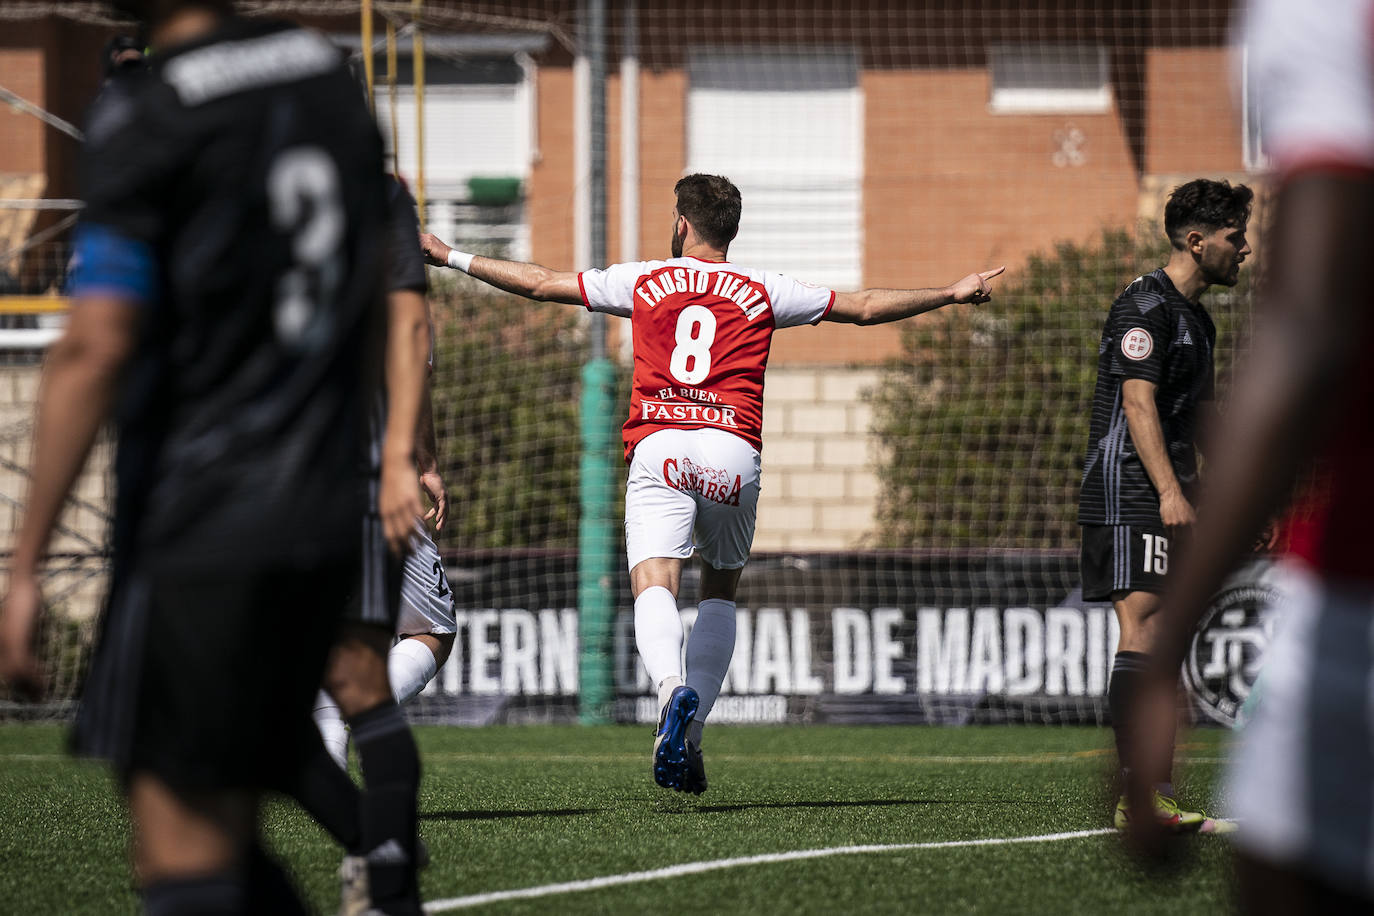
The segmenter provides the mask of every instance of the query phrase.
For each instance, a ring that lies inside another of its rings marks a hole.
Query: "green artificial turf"
[[[700,798],[668,792],[652,784],[646,726],[417,728],[422,757],[421,831],[434,861],[421,878],[424,899],[441,912],[456,898],[651,871],[678,865],[805,850],[1031,837],[1108,827],[1112,805],[1110,731],[1076,727],[715,727],[703,742],[711,788]],[[475,910],[487,913],[836,913],[1172,913],[1178,911],[1182,881],[1189,910],[1214,911],[1228,907],[1230,863],[1226,840],[1199,836],[1179,840],[1180,870],[1164,877],[1143,871],[1126,856],[1115,834],[1055,841],[872,851],[788,861],[738,864],[692,874],[488,903]],[[127,864],[127,820],[105,769],[64,756],[60,728],[9,724],[0,731],[0,913],[129,913],[138,909]],[[264,820],[269,844],[285,859],[316,910],[336,909],[338,850],[294,805],[274,800]],[[1182,737],[1175,776],[1182,802],[1214,810],[1227,734],[1201,729]]]

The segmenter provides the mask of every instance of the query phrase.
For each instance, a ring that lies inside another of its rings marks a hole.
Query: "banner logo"
[[[1198,707],[1210,720],[1229,727],[1235,725],[1243,705],[1253,689],[1272,632],[1271,609],[1279,593],[1266,574],[1273,564],[1265,560],[1247,568],[1230,580],[1206,611],[1192,639],[1184,666],[1184,680]]]

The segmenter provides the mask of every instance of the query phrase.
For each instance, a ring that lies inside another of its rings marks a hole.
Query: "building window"
[[[995,113],[1097,113],[1110,111],[1112,102],[1110,83],[1109,54],[1105,47],[1089,45],[1003,44],[989,46],[991,94],[988,108]]]
[[[529,58],[547,43],[546,36],[504,35],[469,36],[435,35],[425,37],[424,150],[417,148],[417,97],[410,40],[398,42],[395,107],[384,78],[386,61],[379,45],[374,60],[376,79],[374,98],[378,124],[396,169],[415,193],[421,152],[425,171],[426,229],[469,250],[523,260],[530,256],[529,234],[523,196],[537,148],[534,113],[534,62]],[[362,70],[356,36],[335,39],[355,53],[355,69]]]
[[[858,288],[862,280],[863,103],[857,53],[848,48],[735,48],[699,49],[690,53],[687,117],[687,171],[726,175],[740,188],[744,203],[740,231],[730,250],[731,259],[745,265],[781,272],[805,281],[843,290]]]

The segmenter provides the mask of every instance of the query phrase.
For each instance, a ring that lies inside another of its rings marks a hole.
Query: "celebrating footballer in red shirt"
[[[752,543],[758,497],[764,376],[774,330],[825,320],[856,324],[876,324],[899,320],[954,303],[984,303],[991,297],[989,283],[1003,268],[968,275],[951,286],[935,289],[871,289],[850,293],[837,292],[728,262],[727,251],[738,230],[742,202],[738,189],[725,178],[694,173],[676,182],[671,260],[618,264],[599,271],[557,272],[534,264],[497,260],[456,251],[430,234],[421,239],[430,262],[458,269],[499,288],[530,298],[574,304],[632,320],[634,359],[633,392],[623,437],[630,466],[626,498],[626,544],[635,604],[636,645],[658,693],[661,712],[654,753],[654,777],[659,786],[700,794],[707,786],[700,746],[703,726],[727,672],[735,641],[735,592]],[[695,550],[703,563],[697,619],[686,647],[686,671],[682,664],[683,628],[676,601],[683,563]]]

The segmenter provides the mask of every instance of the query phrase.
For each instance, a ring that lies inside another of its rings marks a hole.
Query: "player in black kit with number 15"
[[[74,736],[77,750],[111,759],[127,796],[137,842],[131,845],[145,909],[150,913],[304,913],[286,874],[264,851],[256,835],[260,792],[295,780],[306,754],[324,752],[308,715],[348,596],[357,583],[367,499],[367,416],[379,383],[387,324],[382,285],[387,215],[380,137],[339,51],[320,35],[282,24],[236,19],[225,0],[126,0],[115,5],[144,21],[153,47],[150,69],[111,83],[89,115],[81,181],[86,208],[74,242],[70,323],[47,357],[36,426],[32,482],[0,628],[0,675],[23,690],[41,681],[32,644],[40,606],[37,571],[60,509],[105,416],[114,414],[118,431],[112,585]],[[377,505],[392,550],[402,551],[420,508],[413,460],[414,414],[421,390],[388,384],[390,405],[410,420],[388,425]],[[387,912],[419,912],[413,886],[407,904]]]
[[[1082,579],[1084,600],[1112,600],[1121,632],[1107,696],[1120,759],[1128,761],[1125,713],[1152,651],[1163,583],[1172,549],[1187,549],[1183,542],[1193,521],[1198,477],[1196,432],[1203,410],[1210,410],[1214,399],[1215,325],[1198,299],[1212,285],[1235,286],[1241,264],[1251,250],[1245,237],[1253,193],[1245,186],[1199,178],[1173,189],[1165,208],[1165,232],[1173,248],[1167,265],[1134,280],[1111,306],[1099,344],[1097,376],[1079,506],[1079,522],[1082,527]],[[1154,774],[1156,816],[1173,829],[1225,833],[1233,824],[1181,809],[1175,800],[1170,772]],[[1113,816],[1116,827],[1125,828],[1128,814],[1123,795]]]

